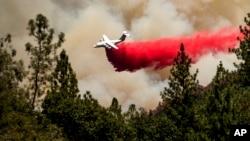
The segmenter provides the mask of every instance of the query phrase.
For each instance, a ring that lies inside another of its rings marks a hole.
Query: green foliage
[[[19,82],[21,82],[25,76],[26,74],[26,72],[24,70],[23,60],[16,61],[13,59],[16,55],[16,50],[14,49],[13,48],[11,44],[11,36],[9,33],[6,37],[2,38],[0,38],[0,81],[0,92],[6,90],[8,90],[17,89]]]
[[[166,115],[153,115],[152,111],[151,113],[150,111],[149,115],[140,113],[142,114],[137,114],[130,119],[129,122],[129,126],[131,126],[136,134],[134,140],[144,141],[153,141],[164,140],[168,141],[176,139],[178,130],[177,129],[175,125],[174,125],[172,121],[170,121]]]
[[[168,117],[179,130],[176,133],[175,140],[193,140],[197,139],[197,137],[199,126],[199,121],[201,121],[196,118],[202,116],[197,115],[198,109],[199,111],[199,106],[196,101],[197,101],[197,93],[198,81],[197,79],[198,69],[195,74],[191,75],[190,72],[191,63],[191,59],[186,55],[183,44],[181,44],[180,51],[174,59],[174,63],[172,68],[170,71],[171,75],[169,78],[170,82],[169,83],[169,87],[164,89],[164,90],[161,94],[163,100],[166,105],[164,109],[165,113]]]
[[[71,134],[76,129],[78,129],[73,126],[72,127],[74,121],[71,121],[74,119],[73,115],[76,110],[79,109],[79,99],[77,98],[77,94],[79,91],[78,89],[76,76],[71,67],[71,65],[68,60],[68,57],[65,50],[62,50],[60,54],[59,58],[56,58],[56,66],[53,72],[52,71],[52,76],[50,81],[51,83],[51,88],[48,92],[42,104],[43,112],[52,122],[63,128],[67,135]],[[72,129],[73,127],[76,128]]]
[[[113,98],[111,105],[109,108],[109,110],[112,114],[113,112],[113,115],[117,117],[119,119],[123,118],[122,117],[122,114],[121,105],[119,105],[118,100],[115,98]]]
[[[125,125],[121,112],[121,107],[118,102],[117,98],[114,98],[110,107],[111,108],[106,109],[99,105],[97,100],[93,98],[89,91],[84,94],[82,99],[77,95],[79,91],[77,85],[77,81],[76,76],[72,69],[65,51],[63,49],[57,61],[56,66],[52,73],[51,84],[52,82],[51,88],[44,100],[42,105],[43,109],[43,113],[54,123],[63,129],[64,134],[71,140],[119,140],[129,136],[129,127]]]
[[[128,111],[123,114],[123,117],[126,123],[127,123],[132,119],[133,119],[137,116],[139,116],[139,113],[136,109],[136,105],[135,104],[131,104],[128,109]]]
[[[208,122],[203,125],[203,129],[205,129],[210,141],[211,140],[229,140],[230,125],[236,125],[247,124],[249,123],[250,109],[242,105],[249,105],[249,94],[248,87],[244,88],[245,87],[239,87],[238,80],[235,76],[235,72],[230,72],[224,68],[221,61],[219,65],[218,65],[216,74],[209,88],[205,92],[206,98],[202,101],[206,107],[204,112],[206,116],[206,122]]]
[[[240,44],[239,48],[234,49],[230,49],[231,52],[235,53],[238,59],[242,61],[241,63],[234,65],[237,67],[239,75],[239,82],[244,86],[250,86],[250,27],[250,13],[248,13],[247,17],[244,18],[246,25],[242,27],[241,25],[240,27],[240,31],[243,36],[243,38],[239,38]]]
[[[68,97],[60,99],[55,107],[50,107],[44,110],[44,113],[50,118],[52,122],[63,128],[64,133],[69,140],[91,140],[95,141],[102,140],[116,140],[123,139],[126,131],[124,125],[124,123],[113,114],[109,112],[98,104],[97,100],[93,99],[91,94],[88,92],[83,95],[83,99],[78,98],[74,99]]]
[[[162,98],[164,101],[168,99],[177,99],[181,100],[185,95],[192,93],[194,93],[194,90],[196,90],[198,83],[197,77],[198,71],[198,69],[195,74],[191,75],[190,72],[191,62],[191,58],[189,58],[185,53],[184,46],[185,45],[181,44],[180,51],[174,59],[174,63],[172,68],[170,71],[171,75],[169,78],[169,88],[165,88],[165,89],[161,94]]]
[[[9,118],[8,119],[8,114],[15,113],[16,116],[17,111],[20,112],[27,112],[29,111],[29,107],[25,101],[25,93],[18,87],[20,83],[25,75],[25,73],[22,61],[15,61],[14,58],[16,55],[16,51],[12,48],[11,41],[11,35],[8,34],[5,38],[0,38],[0,91],[0,134],[2,135],[6,134],[7,136],[10,131],[11,132],[10,127],[5,125],[14,125],[15,121],[13,119]],[[1,136],[0,138],[4,139],[6,136]],[[12,123],[5,122],[7,121],[5,120],[12,122]],[[17,132],[12,133],[16,135]]]
[[[77,84],[76,74],[74,73],[70,63],[69,62],[68,57],[65,50],[62,50],[60,54],[60,59],[57,59],[57,62],[56,67],[53,73],[52,74],[52,84],[51,91],[54,92],[63,92],[65,95],[62,97],[70,97],[74,98],[78,95],[77,94],[79,91]]]
[[[250,99],[250,87],[245,87],[247,88],[234,89],[235,95],[237,94],[237,95],[233,102],[232,103],[236,108],[234,110],[234,115],[233,119],[238,119],[237,124],[244,124],[248,125],[250,122],[250,101],[249,103]]]
[[[26,93],[23,89],[19,87],[19,83],[22,81],[26,74],[23,64],[21,60],[17,61],[13,60],[16,55],[16,51],[12,48],[11,43],[11,37],[12,36],[8,35],[4,38],[0,38],[0,81],[1,79],[0,86],[0,140],[59,140],[63,140],[60,129],[46,121],[47,124],[39,122],[38,118],[39,113],[34,113],[30,105],[27,101],[26,97]]]
[[[232,97],[231,88],[229,87],[231,83],[229,72],[224,68],[222,63],[221,61],[218,67],[217,66],[217,71],[215,76],[212,82],[212,88],[210,92],[208,89],[207,93],[206,93],[208,97],[207,101],[207,110],[206,114],[208,122],[209,127],[208,128],[208,133],[211,140],[229,140],[229,132],[230,126],[233,122],[232,115],[233,117]]]
[[[33,45],[30,43],[26,43],[26,51],[31,55],[29,68],[32,70],[29,76],[30,85],[29,86],[30,96],[30,101],[34,109],[38,98],[45,94],[46,94],[46,90],[49,86],[50,76],[53,67],[53,63],[57,57],[56,52],[59,47],[61,47],[61,45],[64,41],[64,34],[60,33],[58,37],[58,41],[56,43],[52,43],[53,41],[54,30],[50,28],[49,27],[48,21],[46,17],[41,14],[38,14],[35,20],[29,20],[27,29],[29,30],[29,35],[34,37],[37,44]]]
[[[0,128],[0,140],[61,140],[65,139],[62,136],[60,129],[55,126],[56,125],[49,124],[49,121],[46,121],[46,123],[40,123],[37,119],[37,115],[35,115],[28,113],[17,111],[11,111],[9,112],[4,114],[4,117],[1,117]]]

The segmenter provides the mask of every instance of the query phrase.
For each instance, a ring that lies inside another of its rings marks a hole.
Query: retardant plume
[[[224,28],[216,32],[199,32],[190,36],[177,37],[169,38],[164,38],[157,40],[146,41],[132,42],[123,42],[118,45],[119,49],[118,50],[114,49],[106,49],[106,54],[109,60],[116,69],[116,71],[128,71],[132,72],[144,68],[149,67],[153,67],[155,70],[160,69],[173,64],[174,57],[176,56],[179,49],[181,43],[184,43],[186,53],[192,58],[193,63],[197,62],[200,57],[208,53],[212,52],[213,54],[219,52],[228,52],[229,48],[233,48],[236,47],[238,40],[236,38],[240,36],[240,32],[237,30],[229,28]]]

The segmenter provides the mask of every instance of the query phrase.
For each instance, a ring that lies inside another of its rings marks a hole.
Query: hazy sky
[[[118,38],[123,30],[127,30],[132,36],[128,40],[133,41],[185,35],[188,35],[201,30],[216,30],[226,26],[232,26],[236,28],[243,23],[243,19],[250,8],[250,0],[191,0],[187,1],[179,0],[70,0],[50,0],[45,1],[37,0],[0,0],[0,36],[4,36],[7,32],[13,34],[13,46],[17,49],[18,57],[23,59],[28,62],[27,54],[23,45],[28,41],[34,40],[28,36],[27,25],[29,19],[34,19],[37,14],[41,13],[49,19],[50,27],[54,28],[56,32],[64,32],[66,36],[66,41],[63,45],[69,55],[72,66],[77,75],[80,90],[82,94],[87,90],[91,91],[92,95],[104,106],[109,106],[113,97],[116,97],[125,109],[129,105],[133,103],[139,107],[154,108],[161,99],[159,94],[168,83],[169,67],[159,71],[152,71],[150,68],[133,73],[125,72],[115,72],[111,64],[107,61],[104,48],[97,49],[91,48],[101,37],[103,33],[107,34],[110,38]],[[223,54],[221,53],[214,56],[210,54],[202,57],[198,63],[192,66],[192,70],[199,69],[199,73],[198,77],[201,84],[205,85],[210,82],[215,73],[216,67],[221,59],[226,68],[233,69],[233,63],[236,57],[233,55]]]

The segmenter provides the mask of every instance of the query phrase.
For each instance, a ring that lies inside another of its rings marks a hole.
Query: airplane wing
[[[104,42],[105,42],[110,46],[116,49],[118,49],[118,47],[113,44],[106,35],[103,35]]]
[[[107,44],[116,49],[118,49],[118,47],[112,43],[111,42],[107,42]]]
[[[110,40],[110,42],[115,43],[122,41],[120,40]]]

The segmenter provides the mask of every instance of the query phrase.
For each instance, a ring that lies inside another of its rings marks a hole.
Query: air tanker
[[[128,31],[123,31],[122,35],[119,39],[115,40],[111,40],[107,37],[108,36],[104,34],[102,37],[103,38],[92,47],[97,48],[102,47],[110,49],[113,48],[118,49],[118,47],[116,45],[121,42],[122,42],[127,38],[125,37],[131,36],[126,32]]]

